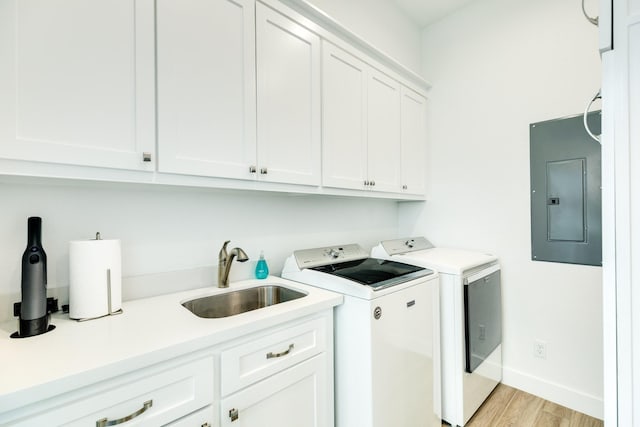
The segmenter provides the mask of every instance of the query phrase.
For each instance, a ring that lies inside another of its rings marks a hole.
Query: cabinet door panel
[[[334,46],[325,42],[323,48],[323,185],[342,188],[363,189],[367,174],[367,164],[366,159],[367,145],[366,122],[366,66],[363,62]]]
[[[405,193],[421,195],[425,193],[427,160],[426,155],[427,133],[426,126],[426,99],[417,93],[405,87],[402,87],[401,114],[401,152],[402,188]]]
[[[248,427],[260,426],[265,427],[328,427],[333,421],[329,416],[332,412],[328,406],[328,385],[326,379],[326,353],[317,356],[245,389],[221,401],[221,426]],[[237,420],[231,417],[237,410]]]
[[[297,23],[258,2],[256,10],[257,54],[258,161],[260,169],[266,168],[266,174],[261,174],[260,178],[268,181],[315,185],[320,185],[320,42],[319,37]]]
[[[157,0],[158,104],[158,140],[160,153],[159,170],[165,172],[224,177],[252,179],[256,176],[249,172],[249,166],[255,163],[255,65],[254,2],[247,0]]]
[[[399,192],[401,188],[400,181],[400,89],[399,84],[382,73],[373,70],[368,80],[367,114],[368,132],[368,178],[376,184],[371,186],[373,190]]]
[[[7,37],[0,45],[0,105],[0,157],[25,160],[143,170],[154,169],[151,163],[142,161],[143,151],[153,152],[155,144],[155,107],[153,0],[116,0],[107,2],[99,0],[19,0],[5,3],[0,22]]]

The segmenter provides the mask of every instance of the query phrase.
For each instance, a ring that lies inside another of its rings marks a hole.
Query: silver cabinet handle
[[[407,185],[403,185],[402,188],[403,190],[407,190],[408,188],[408,186]]]
[[[371,186],[375,186],[376,184],[374,183],[376,182],[372,180],[370,184]]]
[[[262,168],[261,167],[260,172],[261,174],[265,175],[269,172],[268,171],[266,167]]]
[[[255,165],[251,165],[249,168],[249,172],[252,173],[256,173],[256,171],[257,169]]]
[[[369,186],[370,185],[370,181],[366,180],[365,179],[364,184],[365,186]]]
[[[233,422],[237,420],[239,416],[239,412],[238,409],[234,408],[230,410],[229,411],[229,417],[231,420],[231,422]]]
[[[96,427],[105,427],[117,425],[124,423],[128,421],[137,417],[145,412],[150,408],[151,408],[153,404],[153,400],[149,400],[143,403],[143,407],[133,413],[122,418],[109,421],[107,418],[103,418],[97,421],[96,422]]]
[[[149,152],[143,152],[143,162],[151,162],[151,153]]]
[[[269,359],[274,358],[278,358],[286,355],[290,353],[294,348],[294,344],[293,343],[289,345],[288,349],[282,352],[278,353],[276,353],[270,352],[266,354],[266,358]]]

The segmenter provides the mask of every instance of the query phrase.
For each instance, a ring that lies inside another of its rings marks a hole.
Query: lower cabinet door
[[[332,403],[329,391],[327,376],[326,353],[323,353],[293,367],[246,388],[222,400],[221,405],[221,426],[240,427],[328,427],[333,420],[333,412],[330,407]]]

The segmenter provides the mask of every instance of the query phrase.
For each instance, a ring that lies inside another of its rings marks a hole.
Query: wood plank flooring
[[[500,383],[467,424],[466,427],[603,427],[603,421],[572,410],[548,401],[525,392]],[[443,423],[443,427],[449,424]]]

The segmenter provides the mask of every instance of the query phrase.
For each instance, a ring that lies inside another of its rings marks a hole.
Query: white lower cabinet
[[[323,353],[232,395],[223,399],[221,403],[221,426],[248,427],[256,426],[267,427],[318,427],[331,425],[332,421],[326,398],[327,391],[326,354]]]
[[[269,330],[221,352],[221,397],[220,408],[221,426],[300,427],[329,427],[333,425],[333,363],[332,340],[332,312],[310,320],[297,322],[284,328]]]
[[[234,340],[218,344],[191,354],[177,357],[155,365],[70,391],[8,412],[0,412],[0,427],[36,427],[49,426],[82,427],[90,426],[103,427],[118,425],[124,427],[218,427],[222,426],[281,427],[333,427],[333,310],[327,309],[318,313],[241,336]]]

